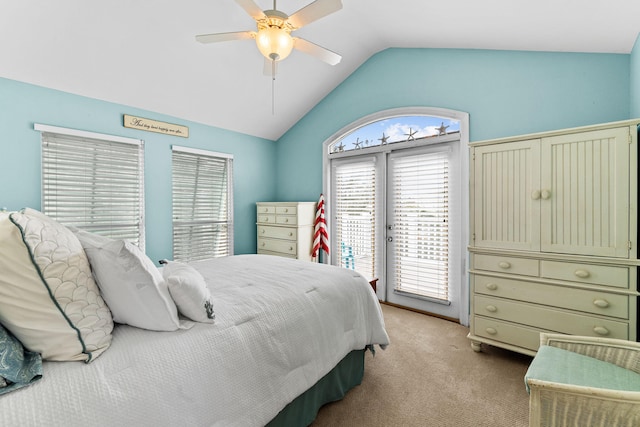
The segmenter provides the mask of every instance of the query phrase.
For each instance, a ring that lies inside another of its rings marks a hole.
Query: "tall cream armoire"
[[[637,340],[638,256],[638,120],[634,120],[470,143],[470,149],[470,337],[472,349],[479,351],[484,343],[532,355],[538,350],[540,331]]]

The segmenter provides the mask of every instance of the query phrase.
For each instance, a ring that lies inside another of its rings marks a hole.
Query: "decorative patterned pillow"
[[[25,350],[20,342],[8,331],[0,324],[0,395],[27,385],[38,380],[42,377],[42,360],[40,354],[31,352]]]
[[[170,293],[177,306],[180,313],[184,316],[194,321],[206,323],[213,323],[215,318],[213,308],[213,304],[210,292],[203,277],[196,269],[189,265],[184,263],[171,261],[161,261],[166,265],[162,270],[163,276],[168,285]]]
[[[103,297],[109,306],[115,322],[150,330],[163,331],[174,331],[178,329],[192,326],[194,324],[183,324],[179,321],[177,308],[169,293],[168,287],[159,271],[154,264],[137,246],[122,240],[116,240],[81,230],[73,229],[85,250]]]
[[[100,295],[99,289],[93,279],[88,261],[80,243],[70,230],[37,211],[27,208],[18,212],[0,214],[0,321],[28,350],[40,353],[45,360],[69,361],[78,360],[89,362],[108,348],[112,338],[113,321],[109,309]]]

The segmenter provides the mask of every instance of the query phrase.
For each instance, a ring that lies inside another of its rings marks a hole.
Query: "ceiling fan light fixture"
[[[268,26],[259,30],[256,37],[256,44],[261,53],[269,60],[279,61],[286,58],[292,51],[294,42],[289,32],[276,26]]]

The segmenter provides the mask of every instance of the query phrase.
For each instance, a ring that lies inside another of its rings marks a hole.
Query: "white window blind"
[[[229,155],[173,146],[172,160],[173,232],[173,258],[178,261],[195,260],[225,256],[233,254],[233,199],[232,170],[233,158]]]
[[[396,273],[394,287],[396,291],[420,295],[441,300],[449,300],[449,150],[416,155],[391,157],[391,181],[393,198],[394,220],[394,266]]]
[[[334,198],[334,225],[335,235],[333,241],[335,254],[340,254],[340,266],[356,270],[364,276],[370,279],[376,277],[376,235],[375,231],[376,217],[376,165],[373,157],[365,160],[353,160],[335,164],[333,178],[335,183]]]
[[[113,238],[128,240],[144,250],[144,181],[143,177],[144,163],[143,141],[41,125],[36,125],[34,129],[42,131],[42,209],[44,213],[62,224],[75,226],[82,229]]]

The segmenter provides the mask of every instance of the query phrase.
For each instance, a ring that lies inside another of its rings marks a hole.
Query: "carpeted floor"
[[[392,343],[385,351],[378,349],[375,356],[367,353],[365,363],[365,375],[361,385],[351,390],[343,400],[326,405],[320,411],[312,427],[335,426],[354,426],[377,427],[381,426],[462,427],[516,427],[528,425],[528,395],[525,390],[523,377],[531,361],[531,357],[489,346],[483,345],[483,352],[477,353],[472,350],[466,337],[468,329],[453,322],[389,306],[383,305],[386,327]]]

